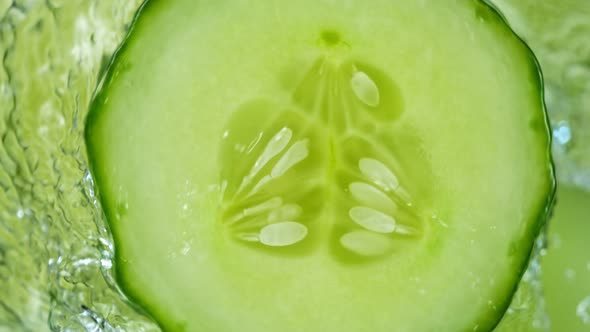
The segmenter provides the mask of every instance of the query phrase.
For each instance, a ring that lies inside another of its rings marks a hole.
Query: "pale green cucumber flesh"
[[[503,315],[528,259],[532,244],[552,202],[554,182],[540,78],[534,57],[491,8],[479,1],[244,1],[151,1],[142,8],[129,36],[116,55],[94,101],[85,132],[91,167],[115,243],[117,281],[129,297],[156,318],[166,331],[274,331],[490,331]]]

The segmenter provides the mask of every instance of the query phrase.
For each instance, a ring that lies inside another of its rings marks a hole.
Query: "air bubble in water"
[[[572,138],[572,135],[571,130],[569,126],[566,122],[559,122],[553,131],[553,136],[556,140],[556,142],[562,145],[564,145],[570,142]]]
[[[568,281],[573,281],[575,279],[576,275],[576,274],[575,270],[569,268],[565,270],[565,276]]]
[[[577,316],[581,319],[584,324],[586,324],[590,325],[590,296],[589,296],[584,299],[578,304],[576,312]]]

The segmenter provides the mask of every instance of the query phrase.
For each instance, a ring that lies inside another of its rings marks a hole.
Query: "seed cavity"
[[[259,239],[260,243],[268,246],[277,247],[290,246],[303,240],[307,235],[308,231],[306,226],[297,222],[289,221],[285,221],[272,224],[266,226],[260,230]]]
[[[361,230],[356,230],[345,234],[340,239],[340,244],[345,248],[352,252],[362,256],[378,256],[386,253],[392,248],[392,242],[387,236],[369,231]]]
[[[306,139],[295,142],[289,149],[279,160],[273,168],[271,172],[271,178],[277,178],[281,176],[288,170],[292,167],[306,158],[308,157],[309,151],[308,144],[309,146],[309,139]]]
[[[373,107],[377,107],[380,102],[380,96],[378,88],[375,82],[365,73],[361,71],[356,71],[353,75],[351,79],[350,83],[352,90],[357,98],[363,103],[368,106]]]
[[[388,215],[374,209],[370,208],[357,206],[350,209],[349,214],[350,218],[359,225],[363,227],[368,230],[379,233],[391,233],[395,230],[396,226],[396,222],[394,218]]]
[[[379,161],[375,159],[369,158],[363,158],[359,160],[359,168],[362,174],[364,175],[375,184],[385,191],[391,191],[397,189],[399,185],[399,182],[397,178],[393,173],[386,165]]]
[[[369,184],[361,182],[354,182],[349,185],[349,189],[352,195],[357,201],[363,205],[392,213],[396,210],[396,206],[394,202],[385,194],[381,191],[373,186]]]
[[[396,158],[397,145],[384,142],[390,136],[383,136],[376,124],[394,122],[402,110],[401,95],[395,83],[380,69],[355,58],[349,53],[350,47],[336,30],[326,29],[321,32],[319,45],[323,53],[305,73],[292,73],[292,79],[302,80],[284,88],[293,89],[291,97],[280,103],[265,99],[250,102],[236,111],[223,135],[222,152],[227,159],[221,160],[222,185],[218,186],[221,193],[219,218],[234,238],[258,250],[280,254],[291,253],[303,255],[328,244],[332,250],[334,243],[340,248],[330,253],[345,261],[355,261],[363,257],[369,259],[391,253],[407,235],[419,234],[421,220],[405,189],[414,189],[402,162]],[[292,246],[305,240],[305,244],[285,250],[275,248]],[[325,238],[330,241],[316,247],[317,242]],[[259,123],[249,121],[254,118],[265,119]]]

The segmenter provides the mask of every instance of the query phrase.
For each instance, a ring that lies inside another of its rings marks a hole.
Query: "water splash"
[[[120,42],[141,0],[104,0],[17,0],[0,2],[0,50],[3,59],[0,71],[0,213],[0,331],[140,331],[157,330],[157,326],[134,310],[117,289],[112,277],[112,262],[113,248],[87,167],[83,138],[83,126],[88,106],[102,67]]]
[[[492,0],[503,11],[509,22],[531,47],[535,53],[543,70],[545,81],[545,97],[554,131],[554,155],[557,165],[557,173],[561,183],[576,186],[590,190],[590,108],[590,2],[573,0],[563,4],[549,1],[544,2],[516,0]]]
[[[547,251],[547,241],[544,230],[536,240],[535,244],[529,265],[522,278],[517,291],[514,296],[507,312],[500,323],[494,331],[497,332],[525,331],[538,332],[550,330],[550,321],[545,309],[545,301],[543,297],[543,287],[541,279],[542,275],[541,260]]]
[[[576,312],[577,316],[581,319],[583,323],[589,325],[590,327],[590,296],[589,296],[584,299],[578,304]]]

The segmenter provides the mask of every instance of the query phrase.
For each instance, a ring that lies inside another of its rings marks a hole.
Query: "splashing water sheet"
[[[83,137],[84,124],[93,93],[112,54],[123,39],[142,0],[0,0],[0,51],[3,57],[0,72],[0,288],[0,331],[158,331],[159,327],[139,309],[130,304],[114,282],[112,260],[114,249],[89,171]],[[582,10],[555,18],[557,27],[548,35],[537,36],[533,21],[522,19],[523,7],[513,6],[516,1],[496,1],[515,28],[537,53],[547,78],[547,100],[553,123],[556,161],[561,179],[571,184],[590,188],[590,143],[590,116],[590,41],[582,36],[590,36],[590,13]],[[545,236],[537,240],[531,263],[510,308],[498,331],[547,331],[550,324],[544,309],[541,281],[541,261],[546,251]],[[305,231],[296,223],[285,223],[261,234],[261,241],[279,245],[305,236]],[[368,105],[379,103],[379,97],[363,72],[358,72],[350,83],[358,98]],[[357,223],[366,224],[370,216],[374,222],[368,226],[387,231],[395,227],[395,222],[384,216],[374,216],[369,209],[350,211]],[[383,182],[395,186],[396,179],[389,179],[379,163],[366,159],[359,167],[380,175]],[[590,324],[590,299],[581,295],[577,313],[583,323]]]
[[[88,169],[83,140],[84,123],[90,101],[101,71],[124,36],[140,1],[84,1],[80,0],[4,1],[0,2],[0,49],[3,61],[0,70],[0,225],[0,331],[144,331],[157,330],[157,326],[134,310],[117,290],[111,277],[111,258],[113,250]]]

